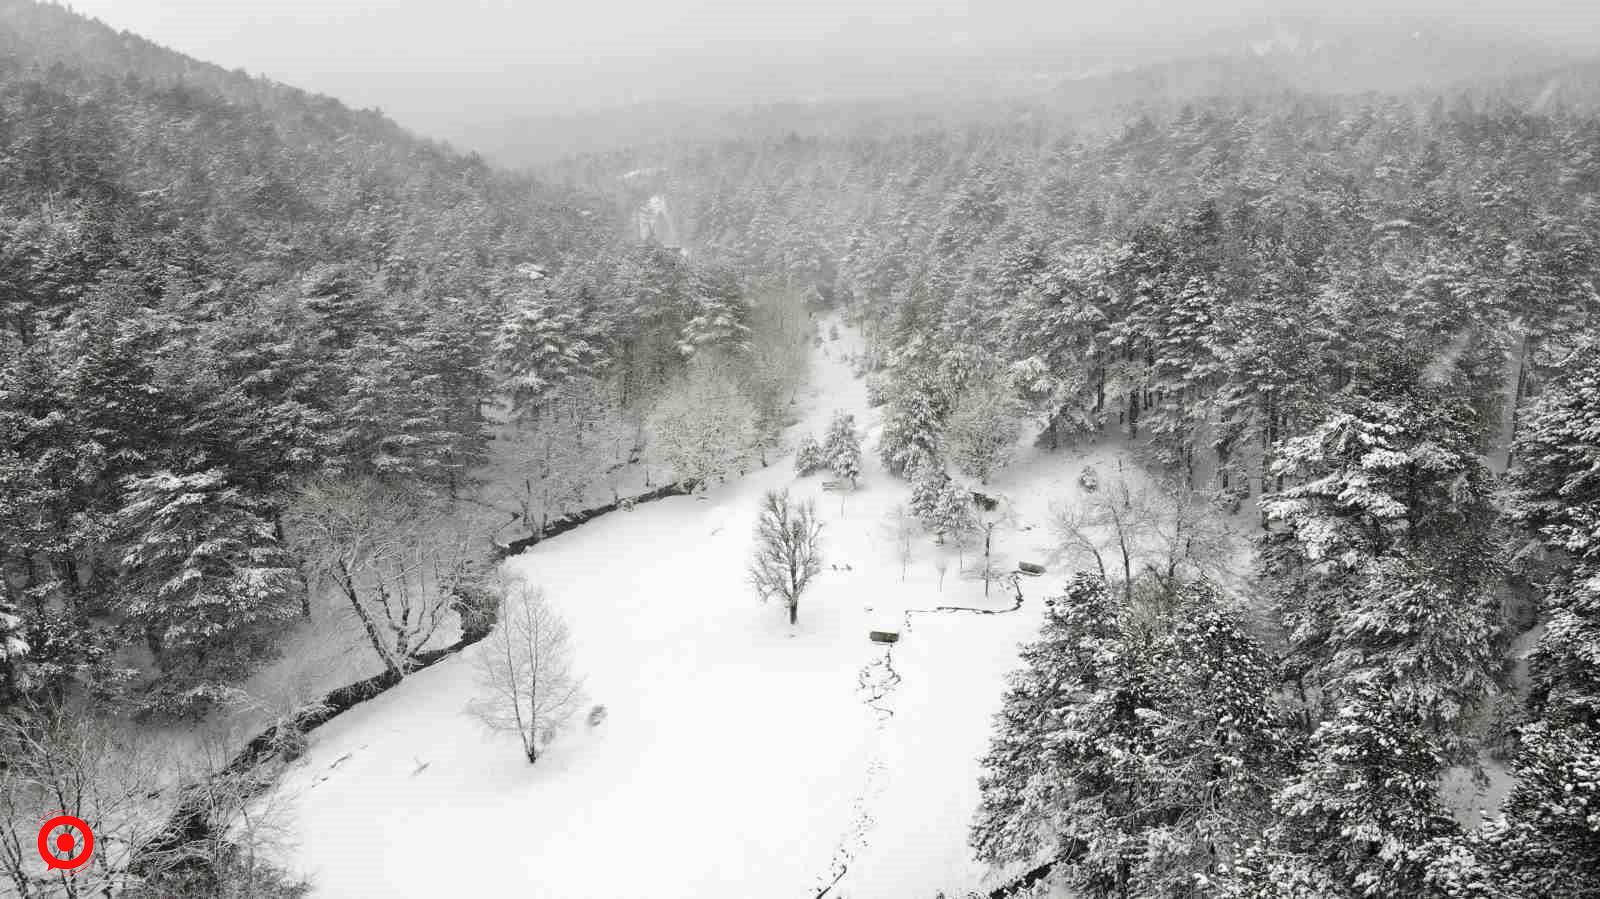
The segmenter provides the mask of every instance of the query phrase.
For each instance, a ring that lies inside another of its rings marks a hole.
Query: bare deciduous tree
[[[544,746],[583,703],[581,682],[573,673],[569,629],[538,588],[518,578],[504,577],[497,584],[502,597],[499,623],[479,647],[473,660],[484,695],[468,709],[491,730],[517,733],[529,764],[536,762]]]
[[[616,478],[631,456],[632,438],[628,424],[615,411],[614,387],[591,379],[577,378],[550,389],[542,401],[522,416],[509,442],[520,481],[517,496],[520,516],[532,530],[546,528],[552,518],[583,508],[591,489],[598,482],[609,485],[616,499]]]
[[[807,313],[805,294],[791,284],[773,279],[754,286],[749,321],[751,350],[742,369],[741,385],[755,408],[757,448],[762,466],[767,465],[767,453],[776,447],[783,429],[794,420],[793,405],[800,387],[805,383],[810,365],[812,348],[809,339],[814,330]]]
[[[821,569],[820,539],[822,524],[817,518],[814,503],[810,501],[795,504],[788,490],[766,492],[757,528],[755,555],[749,567],[749,580],[763,601],[773,598],[780,599],[788,609],[790,625],[796,624],[799,598],[811,580]]]
[[[385,670],[399,678],[414,666],[414,656],[426,647],[452,613],[452,601],[459,588],[476,577],[480,561],[471,529],[446,513],[373,482],[322,481],[310,484],[302,489],[289,515],[295,542],[318,580],[333,584],[348,603]]]
[[[1131,601],[1136,573],[1151,573],[1169,587],[1185,576],[1213,575],[1224,566],[1229,551],[1228,534],[1217,519],[1215,507],[1207,495],[1179,481],[1163,482],[1155,487],[1136,489],[1120,476],[1076,506],[1058,505],[1052,509],[1052,523],[1063,554],[1073,565],[1091,562],[1108,583],[1115,582],[1107,566],[1120,566],[1123,596]]]
[[[884,532],[894,543],[902,569],[901,578],[903,582],[912,556],[914,541],[918,528],[918,521],[905,504],[897,504],[887,514],[882,527]]]
[[[112,895],[124,889],[128,875],[112,862],[120,849],[143,842],[159,828],[163,808],[152,796],[160,785],[152,758],[121,738],[110,725],[78,710],[30,703],[0,718],[0,835],[0,863],[11,886],[20,897]],[[45,870],[35,847],[40,823],[53,814],[70,814],[92,823],[97,842],[89,863],[69,875],[59,870]]]
[[[994,538],[997,531],[1015,526],[1016,520],[1009,503],[1003,503],[995,509],[981,513],[976,519],[975,533],[983,535],[983,551],[966,573],[970,577],[983,582],[985,598],[989,596],[992,584],[1003,579],[1010,573],[1004,556],[994,551]]]
[[[1181,580],[1201,576],[1214,579],[1226,571],[1233,548],[1230,535],[1220,515],[1221,506],[1214,494],[1197,488],[1184,478],[1165,480],[1151,505],[1153,513],[1148,537],[1158,552],[1156,560],[1145,564],[1145,568],[1156,574],[1170,590]]]
[[[220,744],[202,745],[198,755],[112,725],[105,716],[84,710],[29,702],[0,718],[0,873],[16,895],[22,898],[116,896],[132,899],[286,899],[304,894],[304,888],[267,859],[282,856],[282,801],[262,792],[260,777],[249,773],[213,776],[226,756]],[[45,871],[36,849],[37,832],[43,818],[59,812],[79,817],[92,826],[96,840],[88,863],[72,872]],[[162,839],[169,811],[181,800],[195,804],[207,824],[203,833],[185,833],[181,841],[167,846]]]
[[[260,771],[231,768],[229,762],[238,745],[240,734],[225,727],[207,728],[179,767],[186,787],[173,791],[194,809],[207,826],[185,834],[185,839],[177,844],[146,843],[137,854],[140,886],[120,895],[133,899],[302,899],[310,886],[279,868],[274,860],[286,857],[293,848],[291,828],[287,824],[291,801],[263,781]]]
[[[648,429],[651,435],[649,453],[672,469],[678,480],[700,486],[738,475],[749,467],[756,442],[755,409],[740,391],[728,370],[730,366],[703,354],[693,358],[685,375],[665,392],[648,417]]]
[[[1052,523],[1067,559],[1077,565],[1091,558],[1108,583],[1114,582],[1107,565],[1120,563],[1124,596],[1131,601],[1134,561],[1141,543],[1150,532],[1152,515],[1147,491],[1133,489],[1125,478],[1119,477],[1109,484],[1085,497],[1084,502],[1076,506],[1058,505],[1052,510]]]

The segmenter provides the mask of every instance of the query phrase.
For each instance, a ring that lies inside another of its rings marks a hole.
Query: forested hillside
[[[1254,585],[1239,597],[1178,569],[1085,573],[1055,604],[1000,716],[971,845],[997,865],[1058,864],[1060,881],[1088,896],[1600,896],[1594,661],[1600,651],[1592,569],[1594,388],[1600,254],[1600,118],[1510,85],[1491,93],[1205,101],[1138,115],[1108,133],[1076,133],[1058,120],[875,140],[746,142],[590,157],[562,168],[566,178],[616,192],[615,172],[652,170],[698,254],[748,269],[787,272],[852,311],[869,334],[869,388],[884,407],[882,461],[911,480],[914,505],[955,467],[980,480],[1003,458],[990,437],[1031,418],[1049,447],[1121,435],[1177,485],[1226,510],[1252,507],[1259,519]],[[1452,819],[1437,782],[1448,767],[1508,758],[1516,777],[1502,818],[1470,831]],[[1536,627],[1530,685],[1512,679],[1511,639]],[[1098,523],[1128,538],[1126,516],[1110,511]],[[1182,528],[1160,534],[1193,553]]]
[[[801,295],[779,283],[760,285],[632,238],[606,205],[408,134],[377,113],[186,58],[48,4],[0,2],[0,782],[0,869],[20,895],[297,895],[301,888],[257,856],[263,810],[248,805],[264,783],[233,758],[245,736],[226,738],[196,759],[153,748],[142,728],[201,721],[224,707],[275,727],[247,759],[296,754],[302,723],[333,714],[317,702],[277,710],[244,688],[252,675],[312,637],[368,658],[350,669],[381,672],[341,701],[346,707],[491,630],[499,600],[494,581],[496,529],[537,538],[552,520],[618,494],[632,469],[692,486],[752,466],[783,427],[811,338]],[[91,819],[107,849],[76,880],[41,878],[31,845],[45,806]],[[315,681],[283,702],[304,703],[342,683]]]
[[[949,96],[849,93],[850,101],[661,110],[662,121],[580,117],[530,150],[672,139],[564,159],[536,175],[509,172],[335,100],[189,58],[50,4],[0,0],[0,872],[20,896],[302,896],[311,888],[272,837],[296,799],[320,814],[297,832],[341,835],[308,857],[349,862],[330,882],[393,891],[458,885],[458,854],[396,859],[388,848],[531,843],[471,884],[735,896],[817,882],[817,897],[907,880],[996,896],[1517,899],[1600,898],[1600,119],[1594,62],[1543,43],[1452,31],[1250,32],[1063,61],[1042,44],[1007,61],[962,57],[985,76]],[[90,819],[103,849],[73,876],[41,866],[33,839],[50,809]],[[669,499],[543,548],[536,543],[643,500]],[[914,85],[954,80],[933,51],[906,68]],[[1481,817],[1450,786],[1475,776],[1494,797]],[[502,768],[485,730],[518,736],[517,766]],[[649,844],[632,871],[604,872],[618,846]],[[315,640],[361,664],[316,671]],[[279,664],[294,688],[270,699],[257,688]],[[374,809],[400,823],[362,844]],[[761,599],[783,622],[743,617]]]
[[[730,273],[688,266],[678,254],[621,242],[616,220],[595,203],[408,135],[377,114],[193,61],[49,6],[7,1],[0,9],[0,276],[0,557],[6,701],[86,689],[159,713],[201,711],[268,654],[284,622],[306,613],[307,555],[284,520],[306,485],[381,493],[399,519],[464,493],[487,452],[492,427],[507,416],[536,421],[558,392],[588,415],[639,419],[696,350],[745,339],[749,305]],[[567,471],[556,495],[534,496],[549,473],[530,475],[521,508],[531,521],[581,506],[584,492]],[[577,426],[561,431],[568,443],[592,439]],[[404,644],[386,664],[404,669]],[[638,455],[632,437],[613,452]]]

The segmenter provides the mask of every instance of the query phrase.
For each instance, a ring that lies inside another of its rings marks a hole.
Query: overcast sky
[[[726,84],[732,93],[760,77],[755,60],[775,68],[820,64],[816,57],[849,58],[853,64],[903,58],[911,48],[927,52],[1073,38],[1116,32],[1194,32],[1234,24],[1275,12],[1329,14],[1324,0],[787,0],[393,0],[72,0],[72,8],[202,59],[337,96],[355,106],[379,106],[406,123],[430,130],[451,117],[473,120],[515,109],[561,109],[671,95],[679,78],[701,97]],[[1600,3],[1593,0],[1404,0],[1409,13],[1442,16],[1464,23],[1542,32],[1549,35],[1600,34]],[[1394,4],[1375,0],[1344,0],[1333,14],[1379,21],[1394,15]]]

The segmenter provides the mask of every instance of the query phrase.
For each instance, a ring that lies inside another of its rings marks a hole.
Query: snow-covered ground
[[[911,611],[944,605],[1009,611],[1015,594],[1000,584],[986,601],[981,583],[961,578],[953,561],[941,590],[933,559],[942,549],[919,537],[906,579],[882,521],[908,490],[870,458],[879,419],[840,353],[857,348],[848,330],[824,346],[801,427],[819,435],[834,409],[853,411],[866,433],[863,479],[846,497],[821,491],[822,478],[795,479],[788,458],[699,496],[673,498],[608,515],[507,562],[545,589],[569,622],[590,701],[609,710],[601,726],[576,723],[531,767],[512,738],[492,735],[464,711],[477,692],[469,657],[449,659],[321,728],[280,787],[293,808],[294,867],[314,878],[317,897],[705,897],[810,897],[832,884],[829,897],[927,897],[986,885],[985,871],[965,846],[976,801],[978,765],[1018,645],[1036,632],[1043,598],[1060,587],[1063,572],[1019,580],[1026,600],[1016,612]],[[825,525],[825,570],[803,598],[793,632],[779,606],[758,604],[744,577],[760,495],[781,486],[816,499]],[[997,533],[995,549],[1011,563],[1049,558],[1048,506],[1077,496],[1076,476],[1087,461],[1113,471],[1113,450],[1043,455],[1028,451],[987,489],[1012,501],[1017,526]],[[892,651],[868,641],[868,630],[898,624],[904,632]]]

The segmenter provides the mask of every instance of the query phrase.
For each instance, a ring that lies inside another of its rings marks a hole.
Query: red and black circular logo
[[[87,863],[93,851],[94,839],[92,829],[79,817],[62,814],[49,819],[41,826],[38,836],[38,851],[49,869],[74,870]]]

